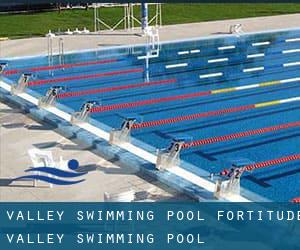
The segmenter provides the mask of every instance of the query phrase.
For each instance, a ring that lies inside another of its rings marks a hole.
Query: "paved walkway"
[[[131,190],[136,191],[136,200],[142,200],[146,199],[163,201],[178,200],[188,200],[186,196],[177,193],[162,185],[150,178],[144,179],[138,176],[133,170],[118,166],[118,162],[110,162],[105,160],[92,152],[87,148],[65,138],[56,133],[51,126],[44,124],[37,123],[28,117],[19,110],[8,106],[0,102],[0,201],[103,201],[104,191],[113,194]],[[60,155],[64,160],[77,159],[80,163],[81,169],[90,172],[84,177],[87,181],[71,186],[55,186],[51,189],[44,184],[39,183],[39,187],[33,187],[32,181],[26,181],[10,183],[10,179],[15,177],[24,175],[24,170],[32,165],[26,150],[36,148],[52,151],[55,158],[58,162]]]
[[[279,29],[300,27],[300,14],[292,14],[290,15],[284,15],[268,17],[249,18],[230,20],[207,22],[187,24],[164,26],[160,29],[160,37],[161,41],[190,38],[211,35],[220,35],[228,33],[229,27],[232,24],[241,23],[245,32],[262,31],[272,29]],[[114,46],[128,44],[145,43],[145,37],[140,37],[137,30],[132,32],[120,31],[105,31],[99,35],[90,35],[64,36],[65,44],[65,51],[83,49],[90,49],[99,47]],[[3,57],[46,54],[47,50],[47,39],[43,37],[36,38],[13,40],[1,42],[0,56]],[[58,37],[54,43],[54,52],[58,52]]]

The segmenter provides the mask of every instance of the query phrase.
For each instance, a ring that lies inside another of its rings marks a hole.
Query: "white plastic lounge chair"
[[[135,192],[132,190],[126,192],[115,194],[110,194],[106,192],[104,194],[104,201],[107,202],[130,202],[134,201],[135,197]]]
[[[34,168],[39,167],[45,167],[61,168],[63,167],[59,165],[67,164],[62,160],[62,157],[60,160],[60,164],[56,164],[53,158],[52,152],[51,151],[47,151],[41,150],[34,148],[28,150],[28,153],[32,162]],[[34,186],[37,186],[37,180],[34,180]],[[53,185],[54,184],[50,184],[51,189]],[[39,172],[36,172],[37,175],[39,175]],[[50,174],[47,176],[51,176]]]

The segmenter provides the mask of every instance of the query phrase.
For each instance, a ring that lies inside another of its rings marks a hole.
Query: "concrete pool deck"
[[[283,15],[267,17],[247,18],[197,23],[174,25],[163,26],[159,31],[161,41],[192,38],[203,36],[228,34],[230,25],[239,23],[242,24],[244,32],[249,32],[262,31],[272,29],[282,29],[299,27],[300,21],[300,14],[290,14],[288,15]],[[140,36],[140,30],[127,31],[117,30],[115,31],[104,31],[99,34],[91,35],[58,36],[64,38],[64,43],[65,51],[84,49],[92,49],[111,46],[117,46],[131,44],[145,43],[145,37]],[[43,37],[34,38],[11,40],[0,42],[0,57],[4,57],[25,56],[45,54],[47,53],[47,38]],[[58,38],[54,38],[53,47],[54,53],[58,51]]]
[[[16,109],[1,104],[0,109],[0,117],[1,129],[0,133],[1,141],[0,182],[0,200],[33,200],[52,201],[57,200],[61,201],[65,200],[72,201],[101,201],[103,198],[103,192],[117,193],[131,189],[138,192],[150,190],[149,193],[155,193],[153,196],[155,200],[168,200],[169,198],[177,200],[187,200],[187,197],[181,195],[170,190],[165,187],[161,188],[148,183],[155,182],[149,178],[145,181],[140,178],[131,170],[118,167],[117,163],[111,163],[100,158],[85,148],[55,133],[51,127],[41,124],[35,122],[21,113]],[[88,167],[97,165],[97,170],[93,169],[89,174],[86,182],[75,186],[61,188],[57,187],[53,188],[58,191],[53,196],[53,190],[46,188],[33,188],[23,183],[19,186],[16,185],[11,187],[6,185],[8,177],[21,175],[30,163],[29,157],[27,155],[27,149],[34,146],[39,146],[46,149],[53,149],[56,155],[61,155],[67,159],[76,157],[82,165]],[[300,14],[295,15],[290,15],[249,19],[221,21],[196,24],[188,24],[163,27],[160,32],[161,38],[163,40],[181,39],[189,37],[193,37],[215,33],[221,34],[227,32],[229,25],[233,23],[243,23],[245,31],[254,31],[270,29],[288,28],[295,27],[299,24],[300,18]],[[107,32],[101,35],[92,35],[88,38],[80,36],[66,37],[65,44],[66,50],[71,50],[91,48],[95,48],[99,42],[101,46],[119,45],[137,43],[143,43],[145,38],[134,35],[127,35],[119,31],[114,32]],[[46,43],[46,38],[33,38],[31,39],[26,39],[3,42],[2,52],[1,56],[21,56],[45,53]],[[94,193],[87,190],[96,190]],[[20,157],[12,157],[15,155],[20,155]]]
[[[150,178],[144,179],[136,175],[136,172],[131,169],[118,166],[118,162],[110,162],[105,160],[92,152],[87,148],[56,133],[51,125],[39,123],[26,116],[20,109],[0,103],[0,197],[0,201],[103,201],[104,191],[112,194],[132,190],[136,193],[137,200],[141,199],[162,200],[187,200],[187,197],[173,191]],[[38,187],[32,187],[32,181],[24,182],[15,182],[8,186],[11,178],[24,175],[24,170],[32,165],[26,150],[34,147],[46,150],[51,150],[56,161],[61,156],[66,160],[74,158],[80,162],[81,168],[88,171],[85,182],[75,185],[63,187],[55,186],[51,189],[44,184],[40,183]]]

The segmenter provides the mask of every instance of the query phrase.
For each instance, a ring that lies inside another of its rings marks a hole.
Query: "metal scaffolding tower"
[[[123,4],[117,4],[97,3],[93,3],[94,13],[94,32],[98,32],[102,30],[114,30],[123,27],[124,30],[128,30],[137,28],[144,27],[142,18],[145,17],[145,12],[139,16],[135,15],[134,8],[136,6],[141,6],[141,9],[145,11],[144,6],[151,5],[155,5],[155,14],[152,16],[147,18],[147,24],[152,25],[158,27],[162,27],[162,8],[160,3],[146,4],[129,3]],[[101,15],[101,11],[105,8],[112,8],[114,7],[123,7],[123,15],[115,24],[111,25],[107,23]]]

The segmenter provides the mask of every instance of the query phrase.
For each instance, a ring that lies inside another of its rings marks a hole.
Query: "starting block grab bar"
[[[65,90],[65,87],[61,86],[53,86],[47,91],[46,95],[40,98],[38,104],[39,107],[43,107],[43,108],[51,106],[55,104],[55,101],[57,96],[61,91]]]
[[[23,73],[20,77],[17,83],[18,84],[13,84],[11,90],[11,94],[15,95],[18,94],[23,93],[28,85],[29,81],[32,76],[32,74],[30,73]]]
[[[82,105],[80,111],[73,114],[71,118],[71,122],[72,124],[76,124],[84,122],[88,122],[90,114],[91,111],[93,107],[101,104],[97,101],[88,101]]]
[[[185,143],[192,141],[192,137],[191,136],[183,135],[179,135],[175,134],[177,135],[169,135],[172,139],[172,141],[170,145],[167,149],[163,149],[159,151],[158,152],[156,165],[156,169],[161,170],[161,169],[165,169],[180,165],[180,153]]]
[[[131,138],[130,139],[132,129],[134,124],[142,122],[143,119],[142,116],[141,116],[137,114],[128,114],[130,115],[125,115],[125,118],[122,123],[120,129],[113,129],[110,133],[110,138],[109,140],[110,144],[119,144],[127,142],[130,142]]]
[[[2,74],[6,67],[7,67],[8,63],[2,62],[0,62],[0,74]]]

